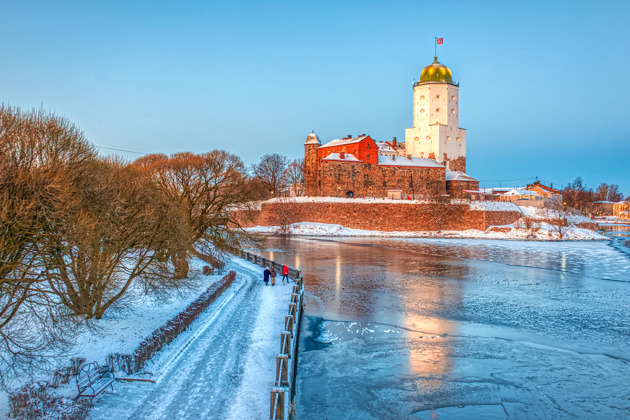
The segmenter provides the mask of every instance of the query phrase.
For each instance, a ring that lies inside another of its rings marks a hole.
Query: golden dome
[[[422,70],[419,83],[425,83],[429,82],[438,83],[446,83],[453,84],[452,78],[452,74],[449,68],[443,65],[437,61],[437,57],[435,57],[435,61],[431,64],[427,66]]]

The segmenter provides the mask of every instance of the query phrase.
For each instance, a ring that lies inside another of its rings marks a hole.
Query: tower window
[[[448,140],[451,140],[451,137],[449,136],[448,135],[446,139]]]
[[[431,137],[430,136],[426,136],[426,140],[431,140]]]
[[[415,137],[415,141],[419,141],[419,137]]]
[[[424,109],[420,109],[420,113],[424,113],[426,111]]]
[[[461,140],[460,137],[457,137],[456,140],[459,141]]]
[[[437,94],[435,98],[437,99],[441,98],[440,97],[439,93],[438,96]]]
[[[451,100],[455,100],[455,96],[453,96],[455,95],[451,96]]]
[[[455,109],[451,109],[451,113],[454,114],[455,114]]]
[[[424,100],[426,98],[423,96],[424,95],[420,96],[420,100]]]
[[[435,108],[437,109],[434,111],[439,112],[442,110],[440,108]]]

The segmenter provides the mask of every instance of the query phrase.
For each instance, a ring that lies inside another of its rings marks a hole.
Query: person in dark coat
[[[265,268],[263,275],[263,279],[265,283],[265,284],[267,287],[269,282],[270,276],[270,272],[268,268]]]

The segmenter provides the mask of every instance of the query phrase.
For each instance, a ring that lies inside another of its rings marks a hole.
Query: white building
[[[466,172],[466,130],[459,127],[458,84],[453,83],[450,69],[438,62],[435,56],[435,61],[423,69],[419,80],[413,87],[413,127],[405,130],[405,140],[406,152],[409,156],[435,159],[443,165],[454,171]]]

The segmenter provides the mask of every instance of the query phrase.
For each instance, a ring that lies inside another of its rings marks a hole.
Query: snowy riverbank
[[[284,314],[291,290],[290,286],[263,287],[262,268],[232,256],[225,269],[237,271],[237,280],[195,322],[174,341],[155,356],[147,365],[144,373],[136,376],[156,381],[156,384],[145,382],[115,382],[114,393],[101,394],[95,401],[95,407],[90,414],[92,418],[128,418],[147,410],[155,403],[151,418],[159,418],[157,406],[167,418],[179,405],[179,392],[196,384],[201,386],[205,393],[188,396],[192,406],[213,407],[208,400],[211,394],[217,395],[215,402],[223,412],[225,418],[247,418],[249,413],[268,414],[269,392],[274,380],[275,360]],[[93,320],[84,324],[73,340],[74,346],[58,360],[60,365],[66,365],[72,357],[84,357],[88,362],[95,361],[104,365],[106,356],[111,353],[132,352],[142,340],[181,311],[222,276],[200,276],[202,262],[196,260],[192,265],[191,276],[196,279],[190,287],[175,294],[158,298],[140,294],[128,302],[124,310],[108,313],[100,320]],[[215,366],[215,370],[207,373],[213,377],[204,377],[198,372],[182,376],[181,371],[188,371],[201,359]],[[70,397],[76,396],[76,382],[72,377],[69,383],[60,387],[56,393]],[[9,411],[7,393],[1,392],[0,397],[0,418],[5,418]],[[34,380],[47,380],[49,375],[43,373]]]
[[[555,227],[541,221],[536,228],[522,228],[515,224],[492,227],[485,231],[471,229],[462,231],[443,231],[393,232],[375,231],[347,228],[340,225],[306,222],[289,225],[286,233],[295,236],[322,236],[345,237],[373,237],[396,238],[442,238],[475,239],[522,240],[553,241],[561,238]],[[591,230],[574,227],[565,228],[562,240],[610,240],[607,237]],[[268,234],[279,234],[283,231],[280,226],[258,226],[246,229],[249,233]]]

